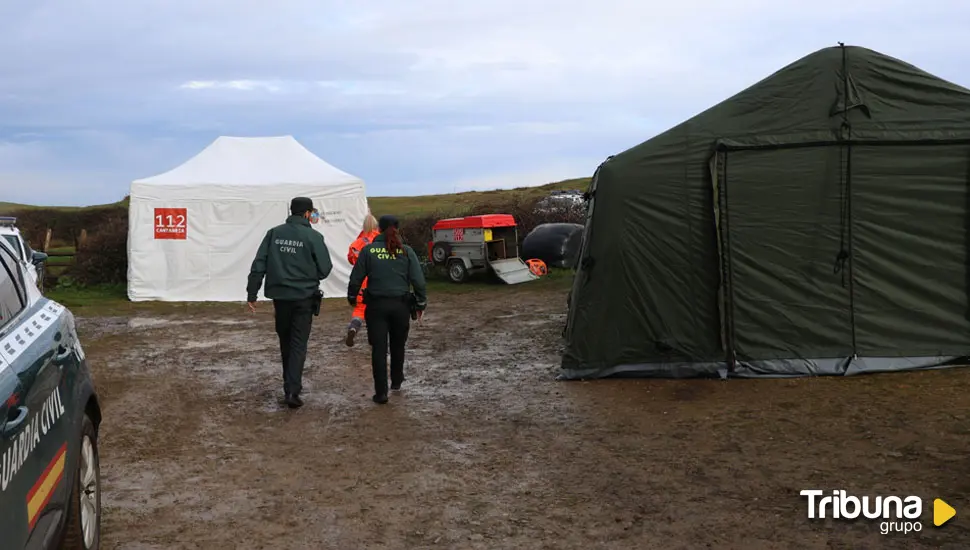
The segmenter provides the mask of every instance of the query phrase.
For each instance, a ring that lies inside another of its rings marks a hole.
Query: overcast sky
[[[722,100],[808,53],[843,41],[895,56],[951,81],[970,87],[970,2],[955,0],[789,0],[679,0],[672,2],[637,0],[490,0],[484,3],[435,0],[0,0],[0,175],[0,201],[70,205],[112,202],[126,195],[131,180],[163,172],[187,160],[218,136],[292,135],[329,163],[364,178],[370,195],[405,195],[517,186],[590,175],[604,158],[636,144]]]

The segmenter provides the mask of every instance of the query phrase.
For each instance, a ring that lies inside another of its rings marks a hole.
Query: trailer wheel
[[[448,274],[452,282],[461,283],[467,280],[468,272],[462,260],[454,260],[448,264]]]
[[[445,242],[437,242],[432,245],[431,258],[433,263],[438,264],[445,264],[451,253],[451,248],[449,244]]]

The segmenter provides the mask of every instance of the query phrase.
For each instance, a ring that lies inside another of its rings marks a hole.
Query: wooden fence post
[[[75,248],[78,249],[78,250],[85,247],[87,240],[88,237],[86,229],[82,229],[80,235],[77,247]]]
[[[52,235],[52,229],[48,227],[46,234],[42,250],[45,254],[48,252]]]

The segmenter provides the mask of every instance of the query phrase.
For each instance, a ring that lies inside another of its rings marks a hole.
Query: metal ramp
[[[507,284],[517,284],[534,280],[540,278],[532,273],[527,265],[519,257],[492,261],[489,264],[497,276]]]

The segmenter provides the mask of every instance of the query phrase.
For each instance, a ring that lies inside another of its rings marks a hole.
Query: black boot
[[[302,407],[304,403],[297,394],[287,394],[285,397],[285,404],[290,408],[294,409]]]
[[[382,404],[386,404],[388,401],[388,396],[385,394],[375,394],[372,398],[372,399],[375,403]]]

